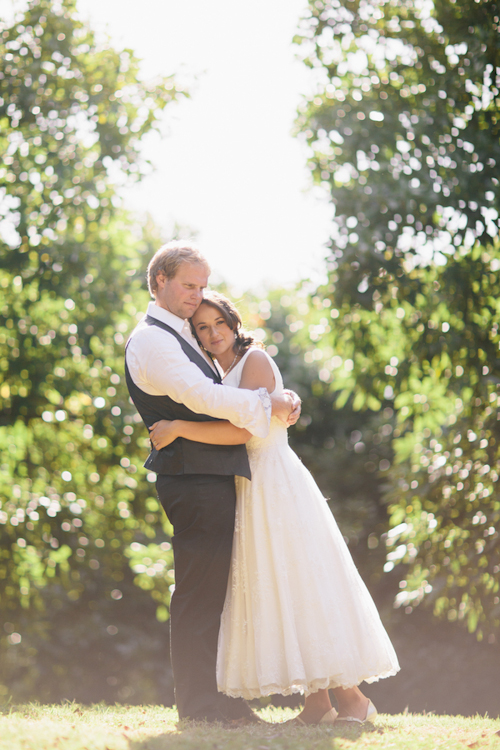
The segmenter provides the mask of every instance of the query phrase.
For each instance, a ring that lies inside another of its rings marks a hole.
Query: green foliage
[[[297,123],[313,149],[311,165],[315,178],[331,192],[339,228],[334,240],[332,265],[338,264],[343,283],[337,287],[337,298],[370,305],[374,285],[385,298],[390,286],[405,284],[409,258],[436,255],[441,262],[458,247],[471,248],[475,242],[488,243],[498,232],[499,191],[496,166],[500,160],[497,72],[500,65],[497,5],[493,2],[468,3],[445,0],[428,3],[355,2],[335,0],[331,2],[310,2],[310,16],[304,20],[304,32],[295,40],[302,44],[306,63],[324,73],[317,95],[305,107]]]
[[[1,645],[19,650],[30,626],[27,612],[48,623],[76,601],[91,617],[97,603],[118,601],[133,588],[129,559],[138,565],[135,545],[159,545],[154,557],[162,555],[167,568],[173,567],[168,532],[155,496],[154,477],[140,470],[149,445],[143,426],[129,400],[123,373],[123,348],[127,336],[149,299],[142,280],[148,258],[160,243],[150,220],[139,223],[122,211],[116,189],[118,182],[140,179],[144,166],[139,149],[141,137],[158,126],[162,110],[180,95],[172,77],[147,84],[138,78],[138,63],[130,50],[120,52],[97,43],[91,31],[75,15],[75,1],[34,0],[12,26],[0,25],[0,148],[4,157],[0,172],[0,519],[0,604],[4,620]],[[159,585],[149,587],[164,621],[168,591],[158,568],[151,567],[147,575]],[[145,589],[140,572],[136,581]]]
[[[497,414],[500,379],[498,214],[500,197],[496,166],[499,160],[499,77],[498,8],[494,3],[439,2],[424,4],[410,1],[405,3],[312,2],[299,39],[307,62],[323,74],[316,96],[304,106],[297,122],[312,148],[311,167],[317,181],[329,190],[336,209],[336,229],[331,237],[330,283],[317,294],[332,301],[334,359],[326,362],[338,406],[349,403],[359,409],[394,408],[397,421],[393,434],[394,461],[383,477],[391,514],[386,571],[400,565],[401,591],[395,602],[409,611],[424,598],[433,601],[435,614],[461,620],[481,638],[487,632],[492,643],[500,623],[498,526],[500,510],[496,485],[500,471],[499,432]]]

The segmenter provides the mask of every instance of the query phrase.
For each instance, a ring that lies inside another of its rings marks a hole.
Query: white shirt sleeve
[[[271,414],[269,395],[265,389],[259,389],[263,392],[232,388],[214,383],[206,377],[198,366],[189,360],[175,337],[157,326],[138,325],[127,346],[126,359],[131,378],[140,389],[151,395],[167,395],[178,403],[182,403],[193,412],[227,420],[238,427],[245,428],[255,436],[266,437],[268,433]]]

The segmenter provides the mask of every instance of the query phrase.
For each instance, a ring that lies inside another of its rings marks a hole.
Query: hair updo
[[[248,350],[250,346],[257,346],[264,348],[263,344],[251,335],[242,329],[242,319],[239,312],[233,303],[224,295],[215,291],[205,291],[203,299],[199,307],[204,304],[208,305],[216,310],[220,313],[228,327],[235,332],[235,341],[233,347],[234,354],[241,356]],[[192,331],[198,341],[198,338],[193,323],[190,321]]]

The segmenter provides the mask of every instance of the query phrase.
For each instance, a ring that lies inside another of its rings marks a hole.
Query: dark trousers
[[[175,571],[175,587],[170,606],[171,654],[177,708],[180,718],[206,719],[213,720],[228,712],[224,708],[228,699],[217,692],[216,675],[217,646],[221,614],[225,598],[231,557],[235,510],[235,489],[233,476],[206,475],[158,475],[157,482],[158,497],[174,529],[173,544]]]

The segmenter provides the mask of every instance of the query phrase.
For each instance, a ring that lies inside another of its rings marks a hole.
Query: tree
[[[153,488],[140,471],[148,441],[128,397],[123,376],[123,344],[148,296],[142,279],[153,239],[150,227],[126,214],[120,207],[117,183],[140,179],[144,167],[140,152],[141,137],[160,125],[161,112],[182,94],[172,77],[148,83],[139,78],[138,62],[130,50],[118,51],[96,41],[90,29],[77,19],[75,1],[32,0],[25,14],[10,26],[0,25],[0,150],[4,157],[0,172],[0,373],[0,497],[0,602],[5,620],[2,645],[19,654],[9,669],[31,661],[28,629],[42,631],[72,604],[91,618],[100,601],[119,602],[135,583],[154,594],[159,619],[166,620],[173,575],[168,523],[164,523]]]
[[[470,630],[494,640],[500,617],[498,590],[499,550],[497,527],[500,509],[495,486],[500,471],[496,409],[500,370],[498,354],[499,185],[496,166],[500,158],[500,83],[499,10],[495,3],[437,0],[432,4],[353,1],[312,2],[299,37],[306,63],[317,71],[318,91],[303,107],[297,123],[312,148],[310,163],[315,179],[328,190],[337,211],[329,261],[331,283],[320,292],[331,300],[335,326],[333,345],[344,364],[334,373],[338,405],[350,401],[357,408],[393,406],[398,416],[393,443],[395,461],[385,476],[392,523],[386,569],[401,565],[401,591],[396,600],[409,611],[424,598],[433,600],[435,613],[466,621]]]

